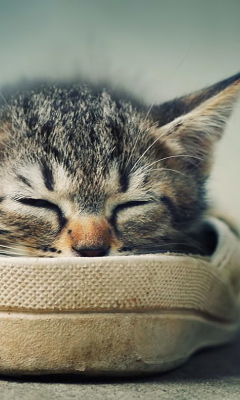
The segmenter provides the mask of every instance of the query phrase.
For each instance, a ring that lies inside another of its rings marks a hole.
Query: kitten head
[[[150,109],[134,100],[115,94],[110,91],[83,84],[43,83],[26,88],[14,94],[5,94],[0,113],[0,254],[15,256],[38,256],[42,257],[123,255],[186,249],[190,242],[191,251],[204,252],[191,242],[189,234],[202,218],[206,207],[204,186],[210,170],[214,146],[223,133],[224,127],[240,89],[240,74],[209,88]]]

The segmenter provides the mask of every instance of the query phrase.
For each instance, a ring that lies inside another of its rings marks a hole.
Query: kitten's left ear
[[[202,159],[204,169],[207,174],[206,168],[209,163],[215,142],[221,138],[226,123],[231,114],[234,105],[240,93],[240,74],[237,75],[209,88],[185,97],[173,101],[173,107],[176,111],[176,118],[164,125],[156,129],[154,136],[159,139],[159,142],[164,142],[175,153],[189,155],[189,161],[191,157],[194,165],[194,157]],[[178,100],[180,105],[185,104],[184,110],[188,112],[179,115],[179,108],[177,105]],[[163,116],[163,110],[160,104],[159,109],[159,115]],[[171,109],[171,101],[168,104],[168,110]],[[196,163],[199,169],[201,163],[199,161]],[[156,116],[156,107],[154,111]],[[162,107],[166,107],[165,103]]]

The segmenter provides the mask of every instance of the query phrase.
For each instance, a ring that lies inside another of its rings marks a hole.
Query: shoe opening
[[[190,254],[205,256],[211,256],[215,251],[218,244],[218,234],[215,227],[208,221],[204,221],[194,226],[191,230],[186,233],[186,239],[185,243],[180,246],[175,251],[179,253]]]

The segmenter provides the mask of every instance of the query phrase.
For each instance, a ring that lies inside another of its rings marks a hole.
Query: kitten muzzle
[[[89,215],[70,221],[62,232],[55,245],[58,248],[72,252],[74,256],[81,257],[100,257],[108,255],[111,248],[119,247],[118,241],[107,220],[101,216]]]

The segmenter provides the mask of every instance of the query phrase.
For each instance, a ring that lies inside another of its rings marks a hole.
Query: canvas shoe
[[[166,371],[183,363],[197,350],[207,346],[220,345],[232,339],[239,327],[240,285],[240,240],[225,223],[215,218],[210,218],[207,224],[215,239],[215,248],[212,255],[208,257],[175,254],[90,258],[0,258],[1,281],[0,298],[0,370],[1,374],[48,374],[71,373],[125,375]]]

